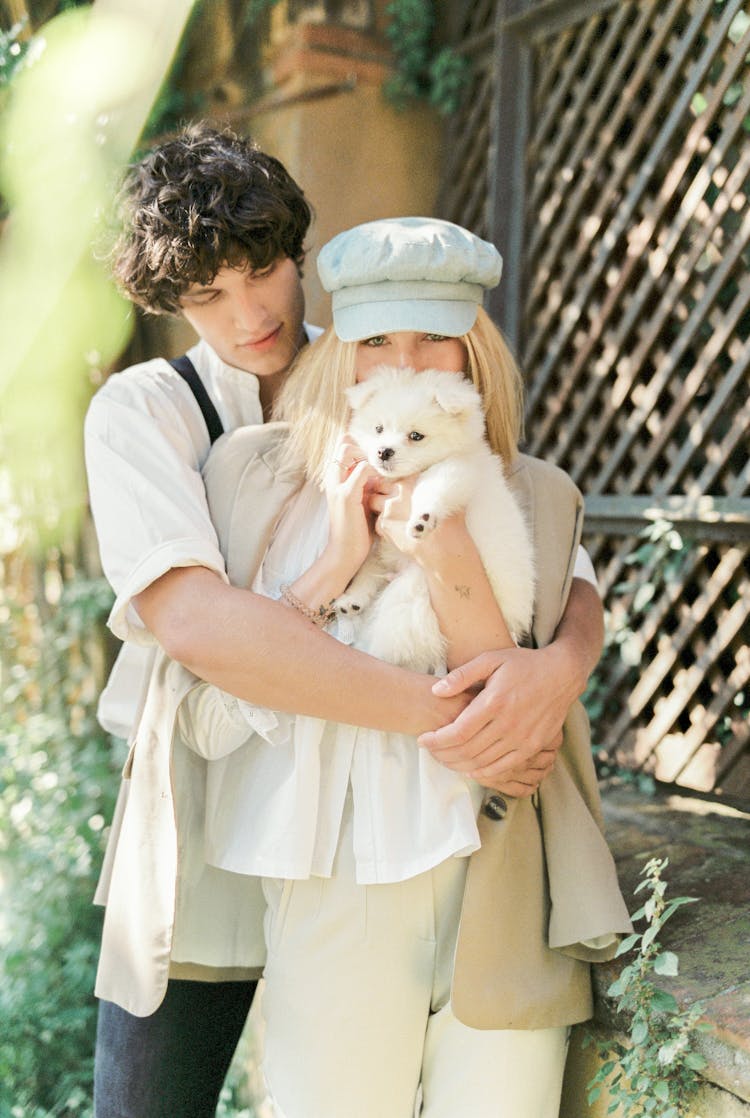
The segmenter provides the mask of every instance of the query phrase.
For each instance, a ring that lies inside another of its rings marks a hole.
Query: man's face
[[[262,377],[272,376],[287,369],[306,340],[303,329],[304,298],[297,266],[289,257],[281,257],[264,270],[238,269],[223,265],[208,286],[192,285],[181,298],[180,307],[184,316],[201,338],[208,342],[226,364]]]

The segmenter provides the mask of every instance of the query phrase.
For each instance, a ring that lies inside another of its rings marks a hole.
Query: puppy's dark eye
[[[425,436],[421,433],[417,431],[411,431],[408,437],[410,441],[421,441]]]
[[[375,433],[380,434],[382,433],[384,428],[382,424],[377,424],[375,427]]]

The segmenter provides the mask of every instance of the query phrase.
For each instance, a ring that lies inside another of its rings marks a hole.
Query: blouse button
[[[499,821],[504,819],[507,813],[508,807],[507,802],[501,795],[493,794],[485,802],[482,809],[485,815],[492,820]]]

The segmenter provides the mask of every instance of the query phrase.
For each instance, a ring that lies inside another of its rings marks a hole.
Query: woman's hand
[[[476,694],[465,710],[454,722],[420,737],[419,742],[446,766],[471,775],[481,783],[502,790],[505,781],[520,781],[531,787],[549,768],[563,740],[562,725],[571,705],[582,693],[601,652],[603,640],[603,615],[601,601],[594,586],[582,579],[574,578],[566,608],[552,643],[539,649],[506,649],[482,653],[433,685],[436,695]]]
[[[439,519],[434,529],[425,535],[414,536],[407,529],[411,514],[412,497],[417,478],[413,476],[393,482],[380,478],[374,483],[369,499],[369,508],[378,516],[374,527],[378,534],[392,543],[396,548],[430,572],[438,571],[442,563],[448,560],[455,561],[465,554],[471,545],[463,514]]]
[[[349,572],[346,582],[350,580],[365,560],[370,549],[373,535],[373,518],[368,509],[369,491],[377,474],[364,459],[360,449],[349,436],[344,436],[337,446],[334,456],[326,471],[324,489],[328,507],[330,525],[328,542],[326,550],[333,565]]]

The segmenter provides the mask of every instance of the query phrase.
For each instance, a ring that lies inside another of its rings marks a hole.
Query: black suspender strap
[[[169,360],[170,364],[189,386],[200,409],[206,424],[211,444],[215,442],[223,433],[223,426],[215,407],[191,360],[185,355]]]

